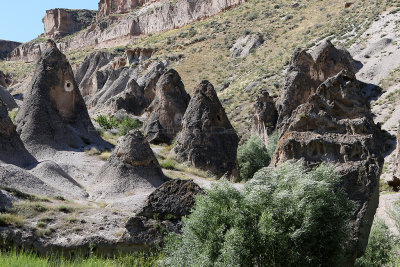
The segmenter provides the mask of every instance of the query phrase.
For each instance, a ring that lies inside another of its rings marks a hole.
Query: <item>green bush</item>
[[[117,123],[120,125],[118,126],[120,134],[122,135],[126,135],[129,131],[133,130],[137,130],[141,128],[142,126],[142,122],[137,119],[127,117]]]
[[[276,169],[265,168],[256,173],[253,179],[247,183],[243,191],[239,191],[226,181],[219,182],[213,185],[206,195],[198,197],[192,214],[183,219],[183,234],[170,234],[167,239],[165,251],[166,255],[164,262],[167,266],[327,266],[335,266],[340,265],[344,254],[344,248],[349,237],[349,221],[353,205],[347,198],[346,193],[337,186],[339,179],[332,166],[322,165],[307,173],[300,163],[293,164],[285,163]]]
[[[278,134],[275,130],[268,138],[268,143],[267,147],[268,155],[270,156],[271,160],[276,149],[279,138]]]
[[[371,231],[367,248],[365,254],[360,258],[356,260],[355,266],[360,267],[375,267],[386,266],[390,263],[392,254],[395,247],[395,237],[391,234],[389,228],[382,220],[378,220],[374,222]]]
[[[267,149],[264,144],[258,136],[252,136],[245,144],[239,146],[237,155],[238,159],[239,168],[240,176],[241,180],[247,180],[251,179],[256,172],[262,168],[268,166],[271,159],[268,153]]]
[[[114,128],[117,126],[117,123],[113,115],[108,118],[107,117],[103,115],[99,115],[95,120],[99,125],[101,127],[107,130]]]

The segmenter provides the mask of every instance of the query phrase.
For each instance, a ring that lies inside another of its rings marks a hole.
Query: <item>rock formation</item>
[[[226,114],[220,102],[212,84],[207,81],[203,81],[195,89],[191,100],[182,121],[182,129],[177,138],[176,144],[173,149],[172,155],[183,161],[188,162],[198,168],[209,171],[219,178],[226,174],[228,177],[237,178],[237,162],[236,158],[239,139]]]
[[[393,180],[388,182],[389,186],[393,187],[395,191],[398,191],[400,186],[400,129],[399,127],[397,134],[397,138],[396,152],[396,156],[394,160],[393,167]]]
[[[272,134],[275,129],[278,118],[278,112],[277,112],[274,99],[269,95],[268,91],[263,90],[258,97],[255,104],[253,108],[253,115],[251,129],[251,135],[257,135],[263,140],[264,144],[268,145],[268,136]]]
[[[271,163],[274,167],[286,160],[303,160],[307,166],[312,167],[324,162],[336,164],[336,169],[341,178],[341,185],[348,194],[350,200],[354,201],[356,205],[352,223],[353,234],[351,243],[349,247],[349,260],[354,263],[355,258],[362,255],[367,244],[370,230],[379,201],[379,179],[383,165],[382,149],[380,128],[375,124],[367,101],[362,94],[363,83],[356,80],[354,74],[348,71],[344,71],[322,83],[305,103],[298,107],[283,127],[284,131],[278,143],[277,149]]]
[[[10,60],[20,60],[26,62],[33,62],[38,60],[39,59],[46,48],[46,43],[37,43],[33,41],[32,42],[24,43],[17,47],[8,54],[7,59]]]
[[[4,73],[0,70],[0,86],[7,88],[11,83],[12,83],[11,78],[10,76]]]
[[[140,86],[143,87],[145,97],[148,103],[148,106],[154,100],[156,93],[156,86],[158,81],[162,75],[165,72],[168,65],[168,62],[159,62],[150,66],[150,70],[137,81]]]
[[[117,39],[121,45],[130,43],[133,38],[146,34],[165,31],[181,27],[193,22],[213,16],[248,1],[246,0],[205,0],[199,1],[179,0],[177,1],[162,1],[159,3],[152,3],[137,12],[133,12],[124,16],[107,17],[107,19],[99,19],[90,27],[78,33],[68,40],[64,40],[59,46],[60,50],[64,52],[90,46],[100,46],[104,48],[110,41],[115,42]],[[24,60],[29,61],[36,60],[42,51],[38,48],[42,45],[30,42],[21,46],[9,56],[9,60]],[[136,2],[131,0],[106,0],[100,2],[99,15],[101,17],[109,12],[119,12],[125,3]],[[154,2],[149,0],[142,1],[137,2]],[[103,10],[107,11],[104,14]]]
[[[26,149],[19,136],[16,131],[16,128],[9,117],[8,112],[6,107],[0,99],[0,163],[4,163],[11,164],[22,167],[26,167],[36,163],[36,161],[30,153]]]
[[[105,106],[110,106],[112,111],[116,112],[119,110],[124,110],[137,116],[139,116],[143,114],[145,110],[148,105],[148,103],[144,95],[144,91],[142,87],[141,88],[133,78],[128,83],[126,89],[121,93],[112,98],[106,102]]]
[[[238,39],[230,50],[232,52],[231,56],[234,58],[240,57],[241,58],[247,57],[250,53],[251,50],[255,49],[263,44],[264,40],[261,34],[257,33],[255,34],[251,34],[244,36],[243,36]]]
[[[159,0],[100,0],[98,10],[98,18],[104,17],[115,13],[128,13],[133,10],[137,8],[151,3],[154,2],[161,1]]]
[[[161,76],[156,86],[156,95],[151,105],[147,108],[148,116],[144,125],[144,133],[148,141],[154,143],[171,143],[174,138],[181,128],[182,119],[188,106],[190,99],[190,97],[185,90],[184,86],[178,73],[175,70],[171,69]]]
[[[278,106],[279,119],[278,120],[278,127],[280,127],[291,115],[294,109],[307,101],[308,97],[314,93],[318,86],[330,77],[334,76],[341,71],[346,70],[355,73],[355,62],[350,55],[344,48],[338,47],[334,47],[330,41],[324,41],[310,52],[303,50],[297,49],[292,57],[290,61],[289,68],[286,75],[286,79],[283,91]]]
[[[14,49],[20,45],[22,44],[18,42],[17,42],[2,40],[0,40],[0,59],[5,59]]]
[[[55,9],[47,10],[45,16],[42,21],[44,25],[44,32],[47,37],[54,38],[58,38],[75,33],[91,25],[94,20],[96,16],[96,11],[86,10]]]
[[[2,212],[12,207],[13,203],[17,201],[17,198],[13,196],[9,193],[7,191],[3,190],[0,189],[0,212]],[[1,224],[0,227],[2,226]]]
[[[15,108],[18,108],[18,106],[16,102],[13,97],[8,90],[0,85],[0,99],[7,108],[9,111]]]
[[[150,58],[154,52],[154,49],[150,48],[137,48],[133,49],[128,49],[126,50],[126,54],[128,61],[129,65],[134,63],[146,60]]]
[[[181,221],[182,217],[190,214],[195,202],[195,197],[199,194],[204,194],[203,190],[193,181],[172,180],[163,184],[150,195],[141,209],[136,216],[129,219],[126,224],[126,231],[122,239],[141,246],[152,247],[162,244],[163,238],[165,234],[162,228],[166,229],[169,232],[179,232],[182,226]]]
[[[104,86],[105,82],[104,76],[102,72],[99,72],[100,69],[110,63],[112,57],[110,53],[98,51],[91,54],[87,56],[77,70],[75,74],[75,78],[80,90],[83,97],[95,94],[99,90]]]
[[[99,172],[96,178],[96,192],[100,198],[109,195],[133,194],[142,190],[156,188],[163,184],[168,178],[164,176],[160,166],[150,146],[145,139],[141,132],[137,131],[136,132],[130,131],[125,137],[121,137],[117,146],[108,160]]]
[[[47,43],[47,48],[37,64],[34,76],[28,90],[25,95],[23,105],[17,116],[16,120],[18,125],[17,129],[20,134],[21,138],[31,152],[40,155],[42,150],[51,149],[79,149],[89,145],[96,145],[102,147],[110,147],[107,143],[101,139],[91,122],[84,102],[74,78],[72,69],[65,56],[59,51],[54,42],[49,40]]]

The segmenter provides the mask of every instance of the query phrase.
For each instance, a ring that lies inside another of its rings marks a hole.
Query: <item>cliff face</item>
[[[99,5],[99,7],[97,17],[99,18],[107,16],[111,14],[118,13],[127,13],[137,8],[151,3],[161,1],[159,0],[100,0]]]
[[[85,30],[78,33],[71,39],[65,42],[57,44],[61,51],[65,52],[71,50],[89,46],[104,48],[110,43],[115,45],[115,41],[120,45],[126,44],[133,39],[137,38],[141,35],[169,30],[181,27],[192,22],[212,16],[246,2],[248,0],[186,0],[154,2],[154,0],[116,0],[112,1],[106,0],[101,0],[99,14],[105,14],[115,9],[111,8],[118,3],[129,5],[128,3],[139,3],[136,7],[139,7],[141,2],[142,7],[137,9],[135,13],[123,16],[112,16],[100,19]],[[11,60],[35,60],[39,58],[41,52],[36,45],[27,44],[18,48],[19,51],[14,51],[9,58]],[[117,10],[122,10],[120,5]]]
[[[0,40],[0,59],[2,59],[6,58],[8,54],[21,44],[22,43],[17,42],[2,40]]]
[[[45,35],[52,38],[56,38],[63,37],[81,30],[89,26],[94,20],[96,15],[96,11],[86,10],[80,10],[58,9],[53,9],[51,10],[47,10],[44,18],[43,19],[44,29]]]

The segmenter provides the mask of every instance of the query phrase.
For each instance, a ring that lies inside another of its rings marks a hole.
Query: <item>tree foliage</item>
[[[256,173],[253,179],[246,184],[244,190],[240,191],[226,181],[219,182],[213,185],[206,195],[198,197],[192,214],[183,220],[183,235],[171,234],[167,240],[165,252],[166,256],[164,263],[168,266],[331,266],[340,265],[344,252],[344,248],[349,237],[349,219],[351,215],[352,205],[344,191],[337,187],[339,179],[332,166],[322,165],[307,173],[300,163],[285,163],[276,169],[265,168]]]

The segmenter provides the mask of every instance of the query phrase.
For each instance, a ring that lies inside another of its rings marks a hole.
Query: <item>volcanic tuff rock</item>
[[[195,89],[191,100],[182,121],[182,129],[177,138],[176,144],[172,151],[172,155],[183,161],[187,161],[196,167],[211,172],[215,175],[220,177],[226,174],[233,178],[237,178],[237,162],[236,158],[239,139],[226,114],[220,102],[212,84],[207,81],[203,81]]]
[[[314,93],[318,86],[330,77],[334,76],[341,71],[346,70],[355,73],[355,62],[347,51],[341,47],[334,47],[330,41],[324,41],[313,49],[310,53],[305,50],[297,49],[291,59],[287,73],[283,93],[277,106],[279,115],[278,124],[279,129],[291,115],[294,109],[307,101],[308,97]]]
[[[234,58],[239,57],[243,58],[249,55],[251,50],[256,48],[263,44],[264,40],[261,34],[257,33],[253,34],[250,34],[239,38],[230,50],[232,53],[231,57],[232,56]]]
[[[0,86],[6,87],[6,88],[12,83],[11,78],[9,75],[4,73],[0,70]]]
[[[18,106],[16,102],[13,97],[8,90],[0,85],[0,99],[5,105],[9,111],[15,108],[18,108]]]
[[[99,172],[96,178],[96,190],[99,196],[103,197],[107,195],[122,195],[130,194],[132,195],[145,189],[157,188],[169,179],[164,175],[158,162],[150,146],[145,139],[141,132],[137,131],[131,131],[125,136],[120,138],[117,146],[110,157]]]
[[[93,126],[90,119],[84,102],[74,78],[72,69],[65,56],[59,51],[54,42],[49,40],[47,43],[47,48],[41,58],[37,63],[35,73],[31,83],[25,95],[23,105],[17,116],[17,129],[27,148],[39,155],[43,150],[52,149],[71,149],[82,148],[90,144],[97,145],[101,147],[109,147],[109,144],[102,140]]]
[[[42,20],[44,27],[44,32],[47,37],[54,38],[59,38],[79,31],[89,26],[94,20],[96,15],[96,11],[86,10],[55,9],[47,10],[45,16]]]
[[[159,0],[100,0],[99,4],[98,5],[98,13],[97,17],[99,18],[107,16],[111,14],[118,13],[127,13],[137,8],[151,3],[154,2],[161,1]]]
[[[26,167],[36,163],[36,161],[32,155],[27,151],[24,145],[16,131],[16,128],[9,117],[8,112],[6,107],[0,99],[0,162],[16,165],[22,167]]]
[[[129,66],[131,64],[149,59],[155,51],[154,49],[150,48],[137,48],[133,49],[128,49],[126,50],[126,54],[128,61]]]
[[[20,45],[21,45],[21,43],[12,41],[0,40],[0,59],[5,59],[14,49]]]
[[[108,44],[117,41],[121,45],[130,43],[135,38],[141,35],[169,30],[181,27],[195,21],[216,15],[226,10],[230,9],[247,1],[248,0],[203,0],[199,1],[185,0],[179,0],[177,1],[162,1],[149,4],[144,7],[135,9],[135,12],[122,16],[110,16],[106,18],[102,18],[83,31],[79,32],[68,40],[64,40],[58,44],[61,51],[66,52],[72,50],[90,46],[106,48]],[[10,60],[24,60],[29,61],[36,60],[39,55],[44,51],[38,48],[42,45],[30,42],[19,47],[9,57]],[[128,3],[132,1],[126,0],[108,0],[100,2],[106,4],[103,6],[110,6],[106,3]],[[115,8],[106,8],[103,10],[117,10],[121,7]],[[103,13],[100,9],[99,17]],[[145,0],[145,2],[154,2]]]
[[[353,234],[349,250],[350,263],[354,263],[355,257],[362,255],[367,244],[370,230],[378,204],[379,192],[379,179],[383,165],[382,149],[380,128],[374,123],[368,102],[362,95],[363,83],[357,81],[352,73],[344,71],[328,80],[319,86],[315,93],[310,96],[306,103],[299,106],[294,112],[283,128],[284,130],[278,143],[276,151],[272,161],[274,167],[286,160],[303,160],[306,165],[312,167],[324,162],[336,164],[336,169],[341,178],[341,185],[348,194],[349,198],[356,203],[352,224]]]
[[[98,51],[90,54],[84,60],[75,73],[75,77],[76,81],[79,85],[79,88],[83,97],[94,94],[100,89],[104,86],[105,82],[104,78],[101,72],[98,72],[100,69],[110,63],[112,57],[110,53]]]
[[[187,181],[177,180],[173,180],[163,184],[150,195],[141,209],[136,216],[129,219],[126,224],[126,231],[122,239],[135,244],[153,247],[162,244],[163,238],[165,234],[160,226],[161,225],[170,232],[180,232],[182,225],[181,220],[183,216],[189,215],[195,203],[195,199],[198,194],[204,194],[204,191],[195,183],[191,180]]]
[[[128,83],[126,89],[121,93],[112,98],[106,102],[105,106],[110,106],[112,111],[116,112],[120,110],[124,110],[137,116],[139,116],[143,114],[145,110],[148,105],[148,103],[144,95],[144,91],[142,87],[141,88],[133,78]]]
[[[143,87],[145,97],[149,104],[154,100],[156,93],[156,86],[158,81],[162,75],[166,70],[168,64],[167,60],[163,62],[158,62],[150,66],[150,70],[140,78],[137,81],[140,86]]]
[[[17,198],[16,198],[12,195],[6,191],[0,189],[0,212],[6,211],[4,210],[10,208],[11,208],[13,203],[17,201]]]
[[[274,99],[269,95],[268,91],[263,90],[258,97],[255,104],[253,108],[253,115],[251,129],[251,135],[258,135],[265,144],[269,143],[268,142],[268,136],[272,134],[275,129],[278,118],[278,113],[276,108]]]
[[[397,133],[397,137],[396,156],[394,161],[393,174],[393,181],[390,181],[389,185],[393,186],[396,189],[394,190],[398,190],[398,188],[400,185],[400,128],[399,128]]]
[[[154,143],[171,143],[174,138],[181,128],[182,118],[188,106],[190,99],[190,97],[185,90],[184,86],[178,73],[175,70],[171,69],[161,76],[156,86],[156,95],[151,105],[147,108],[148,116],[144,125],[144,133],[148,141]]]
[[[20,45],[10,52],[7,57],[8,60],[21,60],[27,62],[31,62],[35,61],[39,59],[46,48],[46,43],[45,43],[28,42]]]

